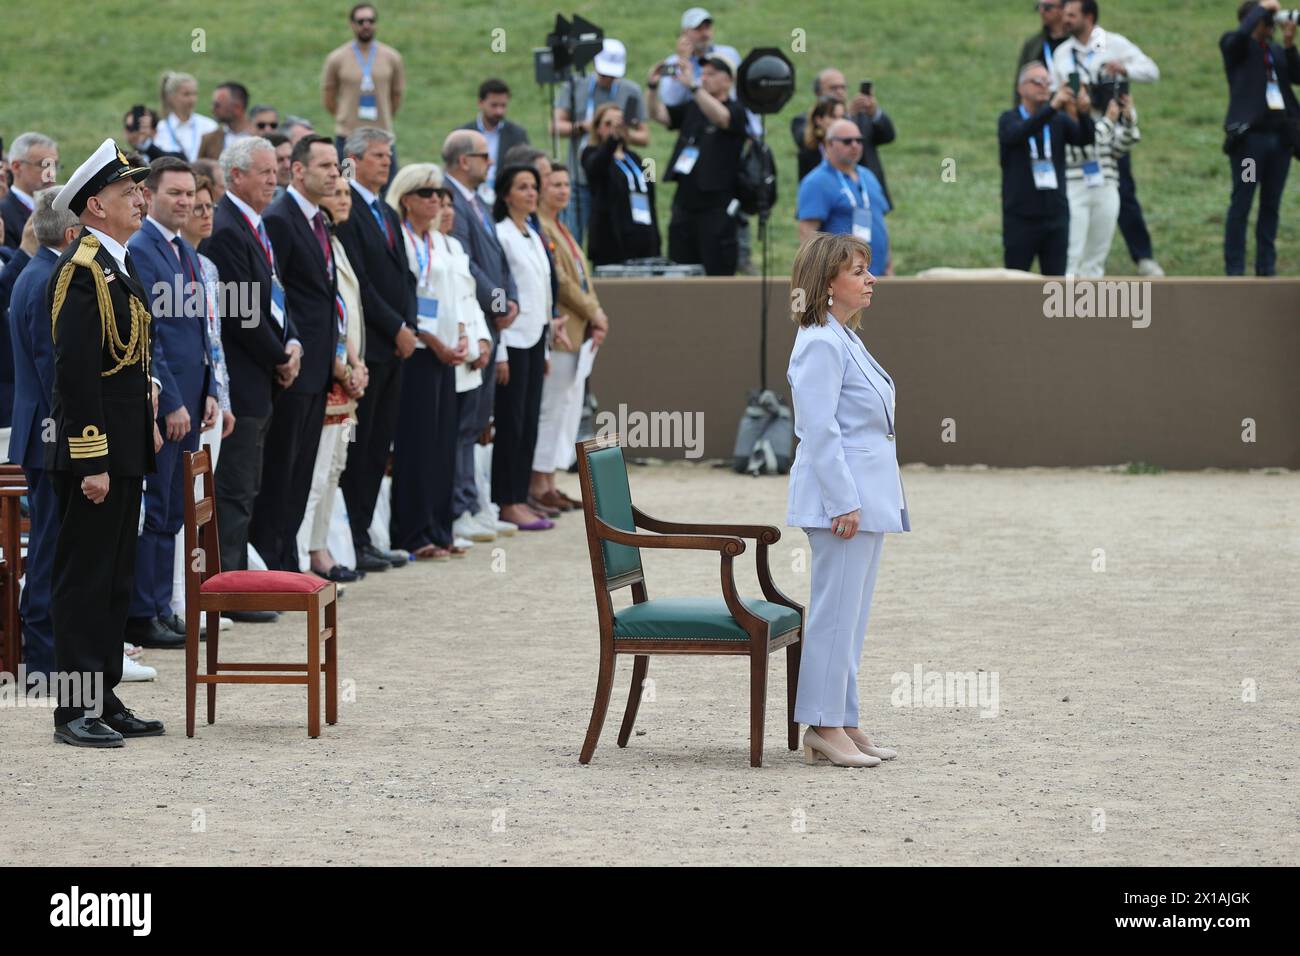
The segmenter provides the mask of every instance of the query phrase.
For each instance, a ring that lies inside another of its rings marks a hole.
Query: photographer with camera
[[[677,182],[669,228],[669,257],[676,263],[702,264],[708,275],[735,275],[738,255],[737,222],[729,210],[737,194],[739,166],[746,135],[746,111],[731,95],[737,63],[731,54],[716,50],[703,63],[698,82],[694,79],[690,66],[679,61],[670,67],[662,62],[651,71],[647,81],[647,112],[651,119],[680,132],[671,157],[666,178]],[[671,69],[674,80],[689,87],[692,97],[683,105],[667,106],[658,98],[658,85]]]
[[[1066,182],[1070,214],[1066,275],[1094,278],[1102,278],[1118,220],[1120,205],[1118,162],[1141,138],[1127,81],[1122,79],[1112,84],[1104,84],[1104,112],[1093,111],[1094,142],[1092,146],[1066,146]],[[1081,88],[1080,99],[1089,97],[1091,91]]]
[[[1065,189],[1064,153],[1066,145],[1089,146],[1095,139],[1088,98],[1082,90],[1077,96],[1067,84],[1050,94],[1047,68],[1036,60],[1022,67],[1019,78],[1020,105],[999,116],[998,131],[1002,187],[1004,267],[1028,271],[1036,256],[1043,275],[1063,275],[1067,262],[1070,211]]]
[[[154,141],[154,134],[159,122],[158,114],[153,110],[143,105],[136,105],[123,116],[124,137],[138,153],[150,162],[164,156],[171,156],[184,159],[184,155],[179,152],[173,152],[162,149]]]
[[[1224,252],[1226,275],[1244,275],[1247,225],[1256,185],[1260,187],[1260,205],[1256,229],[1256,276],[1274,276],[1276,269],[1275,242],[1279,217],[1279,209],[1292,155],[1298,142],[1297,125],[1300,121],[1300,106],[1290,86],[1300,82],[1300,56],[1294,44],[1299,11],[1280,12],[1278,0],[1247,0],[1238,9],[1239,28],[1225,33],[1219,41],[1231,96],[1225,121],[1226,140],[1223,148],[1229,157],[1233,186],[1225,227]],[[1281,20],[1282,46],[1272,40],[1276,21]]]
[[[1072,36],[1055,50],[1051,71],[1053,92],[1070,81],[1070,74],[1078,74],[1081,83],[1091,89],[1094,109],[1103,112],[1118,80],[1125,79],[1133,83],[1156,82],[1159,78],[1159,67],[1138,46],[1121,34],[1103,29],[1099,24],[1099,8],[1096,0],[1065,0],[1063,23]],[[1154,257],[1152,243],[1137,196],[1129,156],[1123,155],[1118,161],[1120,203],[1119,224],[1138,275],[1160,276],[1165,273]]]

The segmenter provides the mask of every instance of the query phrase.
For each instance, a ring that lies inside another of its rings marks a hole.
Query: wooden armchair
[[[327,724],[337,723],[338,687],[337,658],[338,633],[336,584],[313,575],[282,571],[221,571],[219,541],[210,453],[205,450],[184,453],[186,625],[186,734],[194,737],[197,684],[206,684],[208,724],[215,723],[217,683],[307,685],[308,733],[312,739],[320,735],[321,674],[325,674],[325,712]],[[307,624],[306,663],[222,662],[219,656],[219,613],[242,610],[306,611]],[[198,673],[200,616],[206,614],[206,673]],[[196,497],[195,478],[202,477],[203,491]]]
[[[788,748],[798,749],[798,725],[794,719],[804,609],[777,589],[771,577],[767,549],[781,537],[776,527],[715,524],[686,524],[658,520],[632,505],[625,460],[616,435],[577,443],[584,512],[600,629],[600,661],[595,703],[579,760],[586,765],[594,754],[609,703],[617,654],[634,654],[631,686],[617,744],[626,747],[635,721],[651,654],[721,654],[750,656],[750,765],[761,767],[769,655],[785,647],[788,695]],[[718,551],[721,563],[721,597],[648,598],[640,554],[640,548]],[[736,592],[732,560],[747,549],[743,537],[757,540],[757,572],[765,600],[743,598]],[[610,592],[630,585],[634,604],[617,612],[612,607]],[[655,534],[637,533],[639,527]]]

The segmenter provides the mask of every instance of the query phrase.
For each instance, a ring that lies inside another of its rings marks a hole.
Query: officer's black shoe
[[[356,554],[357,564],[357,569],[366,572],[384,572],[392,566],[392,562],[374,546],[369,544],[362,547]]]
[[[178,634],[167,625],[163,619],[154,618],[150,620],[149,628],[135,637],[128,628],[128,637],[143,648],[160,649],[177,649],[184,648],[186,641],[184,634]]]
[[[278,620],[279,612],[273,611],[228,611],[223,615],[237,622],[248,623],[272,623]]]
[[[170,630],[184,638],[186,635],[186,621],[174,613],[166,618],[159,618]],[[202,632],[203,625],[202,620],[200,626]]]
[[[124,736],[98,718],[82,717],[54,727],[53,741],[81,747],[102,748],[124,747]]]
[[[138,718],[130,709],[125,709],[118,714],[104,717],[101,721],[122,737],[128,738],[163,735],[164,731],[164,724],[159,720]]]

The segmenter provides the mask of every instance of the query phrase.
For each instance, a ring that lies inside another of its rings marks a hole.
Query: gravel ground
[[[122,688],[128,706],[168,721],[168,735],[97,753],[52,744],[48,711],[0,710],[0,837],[8,864],[559,864],[657,863],[1104,864],[1300,864],[1300,811],[1295,762],[1299,727],[1296,572],[1300,567],[1300,474],[1203,472],[1132,476],[1108,470],[910,468],[903,469],[915,532],[887,537],[860,675],[864,726],[901,756],[872,770],[809,767],[784,748],[784,661],[772,662],[764,768],[747,766],[747,670],[743,659],[654,658],[654,688],[626,750],[614,744],[632,662],[621,660],[603,739],[589,767],[577,763],[594,693],[598,636],[581,514],[565,516],[554,531],[477,546],[465,561],[407,566],[350,586],[340,608],[342,719],[314,742],[305,736],[305,691],[288,687],[221,687],[217,723],[184,737],[182,652],[146,651],[159,680]],[[632,493],[644,511],[673,519],[783,523],[786,480],[745,478],[698,464],[633,468]],[[645,554],[650,596],[717,592],[717,559],[706,554]],[[225,659],[301,657],[301,616],[272,625],[239,625],[221,639]],[[914,672],[975,673],[996,696],[976,703],[903,695]],[[773,556],[776,580],[795,599],[807,601],[806,537],[786,528]],[[741,589],[756,594],[750,553],[739,558]]]

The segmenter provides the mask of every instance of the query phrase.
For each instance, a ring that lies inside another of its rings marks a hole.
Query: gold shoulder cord
[[[79,247],[60,273],[56,283],[52,312],[52,335],[55,327],[73,274],[72,266],[80,266],[89,269],[94,279],[101,322],[101,346],[107,340],[111,358],[117,364],[110,370],[101,372],[101,377],[109,377],[129,365],[141,363],[145,374],[149,375],[150,361],[149,333],[151,316],[147,308],[135,295],[128,293],[130,308],[130,334],[127,342],[123,343],[119,335],[106,279],[102,270],[94,260],[100,244],[94,236],[88,235],[82,239]]]

